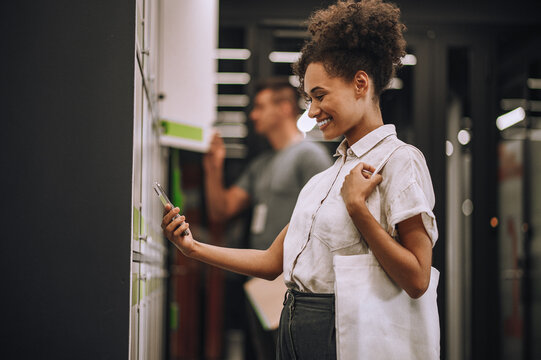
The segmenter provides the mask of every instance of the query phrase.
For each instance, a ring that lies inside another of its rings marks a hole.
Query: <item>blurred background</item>
[[[0,353],[4,359],[254,359],[242,324],[243,310],[238,296],[243,278],[185,259],[163,239],[160,228],[162,207],[151,187],[154,180],[163,183],[174,203],[182,208],[199,240],[220,245],[241,247],[246,244],[251,212],[247,211],[226,224],[208,222],[203,183],[202,158],[214,128],[223,136],[227,150],[225,184],[232,185],[249,161],[271,146],[255,132],[248,116],[257,81],[270,76],[284,76],[296,83],[290,68],[307,36],[305,21],[311,12],[334,2],[315,0],[284,1],[202,0],[63,1],[16,1],[3,6],[1,25],[5,32],[2,62],[1,194],[3,235],[1,250],[4,279]],[[440,236],[434,250],[433,264],[441,273],[438,294],[442,340],[441,359],[541,359],[541,99],[541,3],[533,0],[432,1],[396,0],[402,11],[408,45],[404,65],[381,100],[384,122],[395,124],[399,138],[418,147],[426,157],[436,196],[435,210]],[[323,141],[317,130],[304,129],[306,138],[322,143],[332,155],[339,141]]]

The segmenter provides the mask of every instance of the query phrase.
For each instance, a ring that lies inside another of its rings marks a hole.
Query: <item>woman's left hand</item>
[[[345,178],[341,190],[341,194],[349,213],[350,213],[360,206],[364,206],[367,198],[382,180],[382,176],[378,174],[372,176],[371,173],[375,172],[375,168],[372,166],[361,162],[351,170],[349,174]]]

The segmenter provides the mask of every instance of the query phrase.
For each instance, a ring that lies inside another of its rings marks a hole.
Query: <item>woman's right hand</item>
[[[184,231],[189,229],[189,224],[185,222],[185,216],[180,216],[173,220],[172,219],[179,213],[180,209],[177,207],[171,209],[171,205],[166,205],[161,226],[166,237],[170,241],[186,256],[190,256],[194,248],[195,241],[192,236],[192,232],[190,230],[186,236],[182,235]]]

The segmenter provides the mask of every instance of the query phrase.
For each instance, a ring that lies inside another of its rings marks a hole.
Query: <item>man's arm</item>
[[[219,222],[226,220],[237,214],[249,206],[250,202],[250,196],[245,190],[237,186],[233,186],[227,190],[223,183],[223,173],[225,154],[225,147],[221,138],[216,134],[213,139],[208,153],[204,157],[203,162],[205,173],[205,187],[208,211],[211,220]]]

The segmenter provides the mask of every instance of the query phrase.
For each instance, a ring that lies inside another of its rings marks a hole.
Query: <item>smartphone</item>
[[[164,207],[168,204],[173,208],[174,206],[169,199],[161,186],[158,182],[154,182],[154,186],[153,187]],[[185,236],[189,235],[189,231],[185,230],[181,235]],[[172,221],[181,216],[178,214],[170,221]]]

